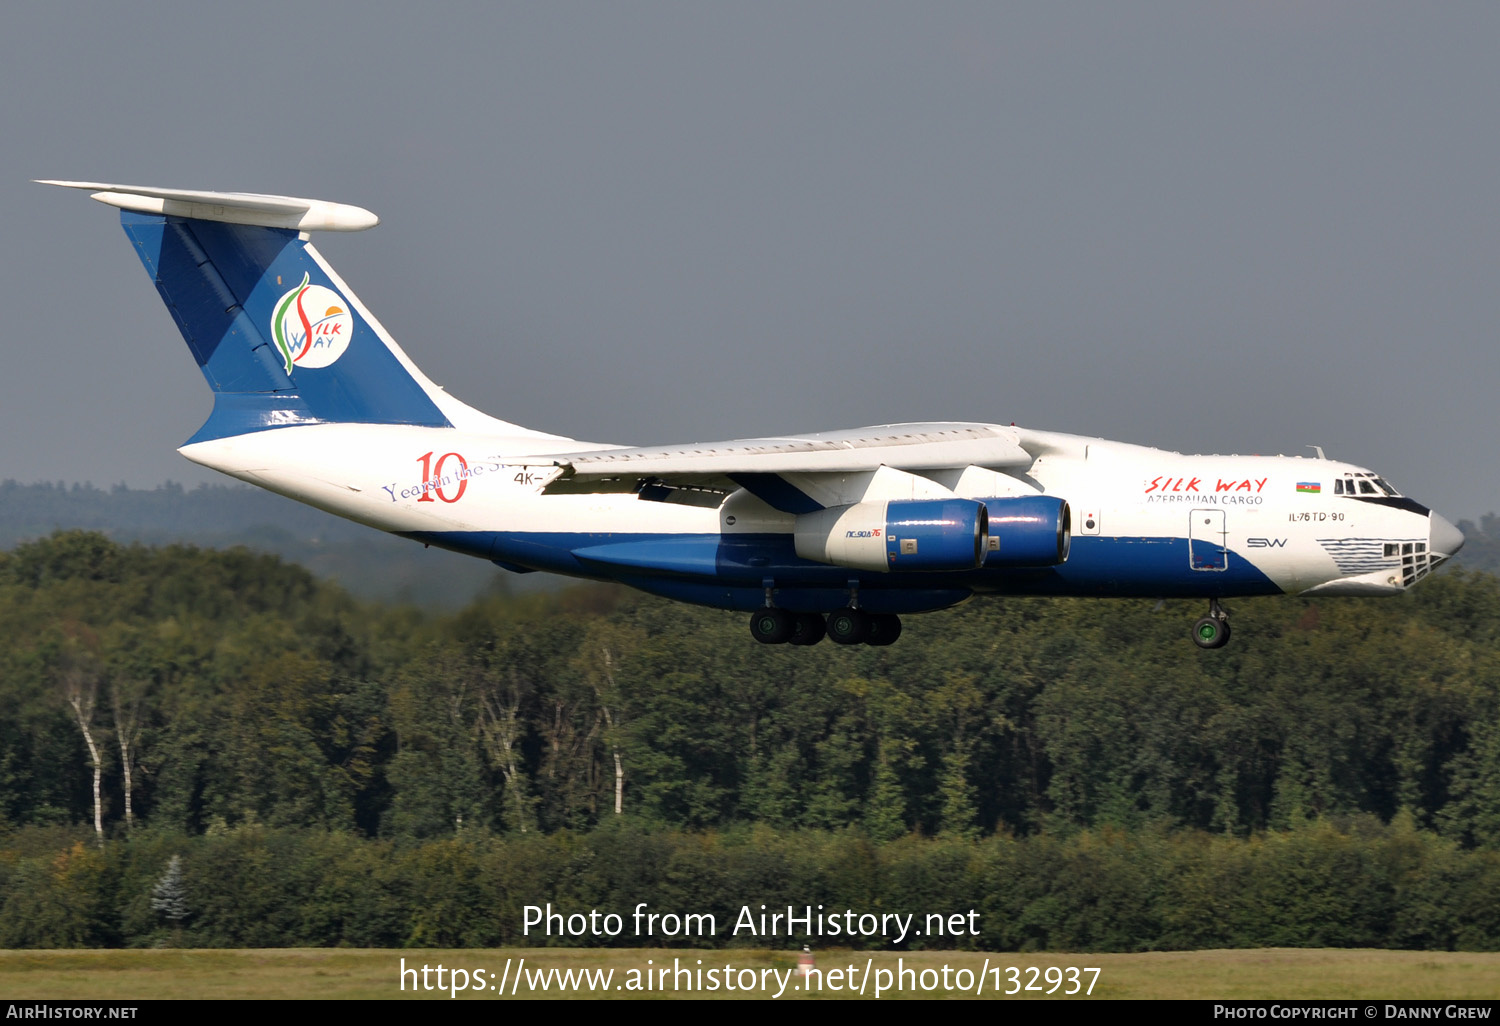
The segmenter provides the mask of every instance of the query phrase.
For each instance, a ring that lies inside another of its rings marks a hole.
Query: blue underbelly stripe
[[[1281,593],[1281,589],[1237,552],[1228,552],[1224,570],[1192,570],[1188,539],[1163,537],[1074,537],[1068,561],[1060,566],[1033,569],[1001,568],[949,573],[875,573],[825,565],[796,557],[790,534],[701,535],[509,532],[403,532],[406,537],[505,564],[588,578],[617,580],[642,589],[708,605],[754,608],[762,602],[758,596],[747,606],[742,590],[763,597],[763,581],[772,580],[778,590],[809,589],[844,595],[851,580],[858,580],[863,594],[911,592],[918,604],[937,601],[946,606],[972,593],[1136,597],[1217,597]]]

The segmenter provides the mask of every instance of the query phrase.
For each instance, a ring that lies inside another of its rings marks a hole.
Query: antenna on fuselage
[[[1327,458],[1321,445],[1310,445],[1312,444],[1304,446],[1313,449],[1317,455],[1317,458],[1321,460],[1326,460]]]

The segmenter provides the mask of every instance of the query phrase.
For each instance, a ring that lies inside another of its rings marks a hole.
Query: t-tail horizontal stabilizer
[[[165,189],[112,184],[50,180],[36,180],[41,184],[91,191],[94,199],[123,210],[208,221],[297,230],[360,231],[376,226],[380,221],[375,214],[361,207],[312,199],[272,195]]]
[[[362,207],[296,197],[44,180],[48,184],[91,191],[94,198],[121,210],[122,225],[216,397],[213,413],[188,444],[281,427],[336,423],[391,424],[480,430],[515,437],[539,434],[483,415],[448,395],[417,368],[306,237],[311,230],[356,231],[376,226],[379,218]]]

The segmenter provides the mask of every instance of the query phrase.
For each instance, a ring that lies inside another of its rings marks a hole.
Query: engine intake
[[[986,504],[970,498],[876,501],[830,508],[796,517],[795,546],[798,557],[850,568],[881,572],[925,572],[973,570],[984,564],[991,547]]]

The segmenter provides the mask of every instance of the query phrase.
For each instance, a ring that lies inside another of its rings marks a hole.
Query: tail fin
[[[357,207],[289,197],[157,189],[91,183],[46,182],[95,191],[94,198],[122,209],[121,222],[215,395],[214,413],[188,443],[301,424],[349,422],[433,426],[499,427],[518,434],[535,434],[486,416],[451,398],[422,374],[307,239],[307,229],[360,230],[379,223],[372,213]]]

